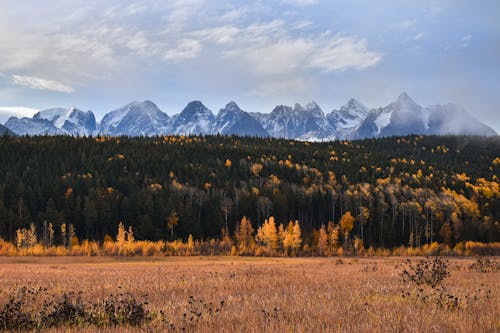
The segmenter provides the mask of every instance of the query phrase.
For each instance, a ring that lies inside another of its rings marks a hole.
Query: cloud
[[[330,36],[326,35],[318,38],[294,38],[288,37],[277,40],[270,39],[263,42],[257,47],[245,48],[238,49],[227,52],[226,56],[237,59],[246,61],[250,67],[258,73],[268,75],[299,74],[308,69],[318,69],[324,72],[344,71],[350,69],[361,70],[376,65],[383,56],[379,53],[368,50],[366,40],[347,36]]]
[[[202,45],[199,41],[192,39],[186,39],[179,41],[175,48],[166,51],[164,55],[164,59],[173,62],[177,62],[188,59],[192,59],[196,57],[200,53],[202,49]]]
[[[26,107],[8,107],[0,106],[0,123],[4,123],[11,117],[32,117],[35,113],[39,111],[38,109]]]
[[[247,9],[245,8],[238,8],[226,12],[220,17],[220,21],[234,21],[242,18],[246,15],[247,11]]]
[[[70,93],[75,92],[73,88],[69,86],[59,82],[31,76],[12,75],[12,82],[17,85],[28,87],[33,89],[53,91],[65,93]]]
[[[298,22],[293,25],[292,29],[297,30],[301,30],[308,27],[312,26],[313,24],[312,22],[307,20],[303,20]]]
[[[356,39],[352,37],[347,37],[337,36],[323,44],[321,40],[314,45],[319,49],[314,51],[311,56],[309,67],[313,67],[321,69],[328,72],[335,71],[343,71],[349,69],[361,70],[376,65],[382,58],[382,54],[368,50],[366,39]]]

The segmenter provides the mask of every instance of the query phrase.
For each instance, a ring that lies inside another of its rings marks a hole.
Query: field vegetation
[[[485,260],[470,259],[416,258],[317,258],[183,257],[128,258],[108,257],[1,257],[0,328],[8,330],[24,329],[29,330],[65,331],[70,327],[75,331],[129,332],[150,331],[285,332],[289,331],[302,332],[494,332],[500,330],[500,273],[496,266],[496,257]]]

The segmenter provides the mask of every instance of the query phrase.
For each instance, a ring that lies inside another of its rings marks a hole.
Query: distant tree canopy
[[[466,240],[489,242],[500,240],[500,190],[497,176],[500,172],[500,138],[458,137],[428,137],[416,136],[321,143],[311,143],[277,139],[213,136],[171,136],[146,138],[110,137],[85,138],[48,137],[0,137],[0,237],[15,242],[17,229],[25,230],[27,239],[32,222],[39,231],[52,227],[51,243],[67,242],[62,226],[73,226],[77,238],[101,241],[109,234],[114,235],[120,223],[133,227],[135,239],[187,239],[190,234],[197,240],[236,234],[242,251],[252,247],[254,240],[249,237],[252,230],[261,231],[261,241],[275,243],[274,233],[284,232],[287,247],[292,251],[303,243],[310,243],[315,236],[324,250],[340,236],[352,238],[368,247],[418,246],[436,241],[452,244]],[[284,231],[276,230],[279,224],[284,224]],[[294,237],[294,231],[300,232],[301,238]],[[271,226],[270,215],[276,219]],[[338,226],[344,215],[344,225]],[[241,222],[244,215],[249,221]]]

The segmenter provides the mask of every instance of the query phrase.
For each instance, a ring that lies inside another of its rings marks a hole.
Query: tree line
[[[251,231],[253,241],[269,249],[293,254],[306,245],[324,248],[325,254],[335,232],[341,249],[419,247],[437,242],[453,247],[458,243],[468,241],[493,242],[500,240],[500,192],[498,178],[500,167],[500,138],[415,136],[318,143],[312,143],[281,139],[222,136],[167,136],[136,138],[122,137],[4,137],[0,138],[0,237],[14,243],[23,231],[28,241],[32,224],[37,237],[55,245],[67,245],[69,229],[74,237],[103,244],[106,237],[114,234],[121,223],[134,229],[134,240],[165,241],[188,240],[189,236],[200,242],[230,237],[237,245],[243,216],[248,221],[243,230]],[[272,217],[279,240],[267,238],[265,230],[273,230],[269,223]],[[297,235],[300,229],[300,248]]]

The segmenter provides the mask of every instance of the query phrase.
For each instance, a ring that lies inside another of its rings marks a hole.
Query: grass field
[[[483,273],[469,267],[475,259],[449,259],[448,270],[451,276],[445,279],[439,291],[427,286],[418,286],[401,280],[399,275],[406,258],[273,258],[205,257],[118,258],[108,257],[0,257],[0,310],[14,291],[22,287],[35,288],[40,287],[48,289],[32,297],[26,308],[37,308],[48,297],[56,298],[68,292],[81,292],[82,302],[96,302],[104,300],[111,294],[130,293],[132,299],[147,300],[146,308],[150,317],[140,328],[127,325],[101,327],[84,324],[71,328],[71,331],[122,331],[271,332],[500,332],[500,271]],[[47,331],[67,331],[69,326],[57,326]]]

